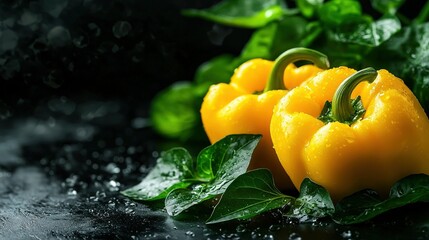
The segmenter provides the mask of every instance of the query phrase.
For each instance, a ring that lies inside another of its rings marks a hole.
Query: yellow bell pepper
[[[416,98],[401,80],[385,70],[374,71],[371,67],[358,72],[345,66],[324,71],[295,88],[279,101],[274,110],[271,122],[270,130],[275,150],[281,163],[298,190],[304,178],[308,177],[327,189],[335,202],[357,191],[368,188],[373,189],[383,196],[387,195],[389,190],[396,181],[408,175],[422,173],[429,174],[429,120]],[[356,98],[353,108],[350,100]],[[332,108],[329,107],[331,101]]]
[[[223,83],[211,86],[203,101],[200,112],[204,128],[209,140],[213,143],[230,134],[262,134],[263,136],[253,154],[249,169],[262,168],[269,168],[273,173],[276,184],[280,189],[293,188],[289,178],[281,166],[275,153],[269,132],[270,121],[274,105],[288,92],[284,87],[294,87],[322,70],[329,67],[326,56],[313,50],[302,48],[295,48],[287,51],[278,57],[274,62],[262,59],[252,59],[239,66],[234,73],[229,84]],[[299,60],[306,60],[314,62],[318,67],[309,64],[297,68],[293,63]]]

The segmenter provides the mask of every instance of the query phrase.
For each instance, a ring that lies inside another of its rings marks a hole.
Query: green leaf
[[[196,90],[193,84],[189,82],[176,82],[176,83],[158,93],[151,102],[150,111],[150,117],[153,129],[165,137],[177,139],[184,141],[191,139],[203,139],[205,136],[200,117],[199,110],[202,99],[197,96],[195,92]]]
[[[304,17],[310,18],[313,17],[314,14],[317,13],[318,10],[322,5],[324,1],[325,0],[297,0],[296,2],[298,7]]]
[[[197,69],[195,73],[194,81],[198,84],[215,84],[223,82],[228,83],[232,75],[232,73],[237,66],[234,63],[235,58],[231,55],[227,54],[223,54],[215,57],[204,63],[200,65]]]
[[[300,189],[300,194],[292,206],[290,210],[285,216],[296,218],[300,220],[300,222],[305,222],[312,221],[318,218],[321,218],[329,216],[333,214],[335,210],[334,206],[329,194],[326,189],[306,178],[302,182]]]
[[[180,188],[184,188],[190,185],[191,182],[185,180],[193,178],[193,160],[188,151],[183,148],[173,148],[173,149],[163,152],[158,160],[156,165],[142,181],[137,185],[121,192],[124,195],[132,199],[148,201],[162,199],[166,197],[168,193],[174,189]]]
[[[318,14],[321,22],[330,27],[333,27],[345,24],[350,22],[354,22],[356,18],[360,18],[362,14],[362,10],[359,1],[351,0],[331,0],[331,1],[324,3],[319,10]]]
[[[339,27],[334,30],[329,32],[331,36],[329,37],[334,41],[348,43],[352,43],[372,47],[378,46],[390,38],[390,37],[401,29],[401,25],[400,20],[393,16],[386,16],[374,22],[366,22],[354,24],[348,24],[348,25]]]
[[[256,170],[250,171],[238,177],[231,183],[222,196],[219,203],[216,206],[211,216],[207,221],[208,224],[218,223],[235,219],[247,219],[255,216],[261,213],[274,209],[279,208],[291,203],[295,198],[283,194],[275,187],[273,178],[271,172],[267,169],[258,169]]]
[[[427,114],[429,111],[429,40],[429,23],[409,26],[404,28],[379,47],[375,49],[370,54],[367,59],[367,65],[371,65],[378,68],[383,68],[387,69],[396,76],[402,79],[413,92],[421,104],[425,109]]]
[[[248,60],[254,58],[274,59],[286,50],[296,47],[306,47],[313,42],[316,37],[321,33],[320,25],[310,23],[302,17],[294,16],[288,16],[277,22],[273,22],[255,31],[248,42],[244,47],[241,53],[240,58],[244,60]]]
[[[384,14],[396,14],[397,11],[405,1],[406,0],[373,0],[371,1],[370,1],[373,8],[380,12]]]
[[[224,0],[215,5],[210,8],[201,10],[197,9],[192,9],[184,10],[183,13],[186,16],[197,17],[223,24],[232,26],[248,28],[258,28],[263,26],[270,22],[280,19],[286,11],[281,0],[254,0],[250,1],[246,0]]]
[[[212,198],[224,192],[231,182],[247,170],[252,154],[262,135],[252,135],[230,135],[202,150],[198,156],[197,163],[197,174],[199,178],[210,181],[206,183],[194,185],[191,189],[178,189],[171,192],[167,197],[165,201],[165,205],[168,215],[176,216],[185,210],[204,201]]]
[[[345,198],[337,204],[336,211],[333,216],[334,221],[340,224],[353,224],[366,221],[390,210],[414,203],[421,202],[429,202],[429,176],[424,174],[417,174],[415,175],[411,175],[400,180],[392,187],[388,199],[382,200],[374,191],[368,190],[361,191]]]

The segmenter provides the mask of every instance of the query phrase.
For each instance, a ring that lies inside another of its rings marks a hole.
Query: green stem
[[[352,75],[343,81],[338,88],[335,93],[333,97],[332,104],[332,115],[335,120],[343,123],[349,120],[354,113],[354,110],[352,106],[350,101],[352,92],[360,82],[364,81],[373,82],[377,76],[377,71],[373,68],[369,67],[361,70]]]
[[[303,60],[313,62],[316,66],[320,68],[325,69],[329,68],[329,62],[327,56],[315,50],[310,49],[306,48],[293,48],[288,50],[283,53],[276,59],[267,84],[264,90],[264,92],[277,89],[286,89],[284,85],[283,79],[285,70],[288,65],[297,61]]]

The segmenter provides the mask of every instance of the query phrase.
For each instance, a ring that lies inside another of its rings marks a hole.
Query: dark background
[[[219,1],[205,1],[189,0],[185,1],[169,0],[160,2],[148,0],[136,1],[132,0],[118,1],[90,0],[2,0],[0,4],[0,102],[2,119],[12,115],[33,114],[36,105],[43,104],[53,98],[64,97],[71,101],[83,101],[94,98],[102,100],[119,99],[135,106],[146,105],[155,93],[178,80],[191,80],[198,65],[221,53],[238,54],[250,35],[251,30],[229,28],[198,19],[181,16],[180,10],[188,8],[205,8]]]
[[[110,100],[121,100],[136,108],[136,114],[146,117],[147,111],[137,109],[145,107],[155,94],[175,81],[192,80],[195,70],[200,64],[221,53],[230,53],[237,56],[251,34],[253,30],[228,27],[199,19],[181,16],[180,10],[188,8],[207,8],[220,0],[167,0],[163,1],[141,0],[19,0],[1,0],[0,5],[0,118],[4,119],[10,116],[35,114],[37,106],[45,104],[53,98],[62,98],[72,102],[81,102],[89,99]],[[412,15],[416,9],[413,4],[422,5],[424,1],[417,3],[407,1],[401,9],[403,13]],[[362,1],[364,12],[377,15],[370,6],[370,1]],[[289,6],[295,1],[286,1]]]

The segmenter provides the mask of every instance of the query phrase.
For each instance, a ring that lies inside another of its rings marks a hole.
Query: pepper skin
[[[284,96],[288,93],[288,90],[272,90],[264,91],[272,73],[275,63],[264,59],[253,59],[244,63],[238,67],[231,78],[230,84],[222,83],[211,86],[203,101],[201,109],[201,114],[203,125],[209,140],[213,143],[230,134],[262,134],[262,138],[254,152],[248,169],[265,168],[270,169],[273,174],[275,180],[276,186],[282,189],[294,188],[289,178],[280,164],[274,150],[269,131],[270,122],[274,105]],[[305,65],[298,68],[291,63],[286,68],[280,69],[283,77],[281,85],[294,86],[299,84],[322,70],[316,66],[310,65]],[[286,84],[282,82],[286,80]]]
[[[274,109],[270,129],[275,150],[282,165],[288,174],[296,188],[299,189],[304,178],[308,177],[328,190],[333,200],[337,201],[357,191],[368,188],[375,190],[382,196],[386,197],[389,190],[395,182],[408,175],[422,173],[429,174],[429,120],[416,98],[401,80],[385,70],[374,71],[375,80],[371,83],[367,82],[362,82],[352,91],[351,98],[361,97],[363,106],[366,110],[363,117],[350,125],[336,121],[325,123],[318,119],[326,101],[332,101],[334,94],[341,83],[357,71],[344,67],[340,67],[324,71],[290,91],[286,96],[281,99]]]

